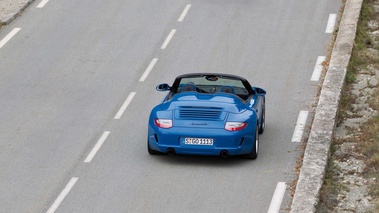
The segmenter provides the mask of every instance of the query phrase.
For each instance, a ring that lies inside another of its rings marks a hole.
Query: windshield
[[[227,93],[231,94],[236,95],[244,100],[248,98],[249,94],[243,83],[240,79],[227,76],[205,75],[207,76],[194,76],[184,77],[180,79],[178,86],[174,92],[177,93],[188,92],[192,91],[200,93],[208,93],[212,94],[217,93]]]

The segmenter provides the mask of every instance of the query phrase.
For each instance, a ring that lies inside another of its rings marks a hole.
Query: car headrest
[[[222,86],[221,91],[222,92],[234,94],[234,88],[231,86]]]
[[[183,87],[182,91],[196,91],[196,86],[193,84],[185,84]]]

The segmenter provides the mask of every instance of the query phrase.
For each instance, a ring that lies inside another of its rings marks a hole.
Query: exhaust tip
[[[229,156],[229,152],[227,150],[223,150],[220,152],[220,156],[223,158],[227,158]]]
[[[175,150],[172,148],[168,148],[166,151],[167,155],[171,156],[175,154]]]

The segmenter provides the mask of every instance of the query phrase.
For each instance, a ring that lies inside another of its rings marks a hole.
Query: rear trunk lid
[[[233,95],[225,94],[221,94],[216,95],[212,94],[200,94],[192,92],[187,93],[175,95],[171,100],[162,104],[162,108],[168,110],[172,110],[174,119],[173,120],[173,125],[180,127],[207,128],[224,128],[229,113],[241,113],[246,110],[241,100],[237,97]]]

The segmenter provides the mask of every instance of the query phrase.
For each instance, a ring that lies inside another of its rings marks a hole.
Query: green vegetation
[[[322,213],[324,212],[328,212],[329,207],[335,206],[338,204],[337,197],[340,190],[346,189],[338,180],[338,174],[340,170],[337,165],[334,164],[332,160],[329,160],[328,165],[326,169],[325,178],[323,187],[322,192],[320,195],[320,204],[318,208],[318,212]]]
[[[379,212],[379,115],[378,115],[372,119],[367,123],[365,124],[364,128],[365,130],[362,135],[361,142],[362,146],[361,148],[363,155],[367,156],[366,163],[365,175],[371,180],[369,188],[371,196],[373,197],[375,201],[376,208]],[[379,94],[377,92],[376,96],[375,104],[377,111],[379,107]]]
[[[379,20],[379,14],[373,10],[373,6],[374,0],[365,0],[362,6],[360,21],[357,31],[356,41],[348,71],[349,75],[353,76],[357,74],[357,70],[366,69],[370,66],[374,66],[377,70],[379,67],[379,54],[369,50],[369,48],[379,50],[379,38],[375,42],[369,33],[371,29],[370,29],[368,24],[370,20]],[[378,181],[370,181],[370,185],[369,187],[371,196],[375,199],[377,204],[378,204],[379,196],[379,115],[378,115],[363,125],[361,135],[360,133],[359,141],[361,145],[360,148],[361,153],[366,157],[365,161],[367,166],[364,175],[371,180],[378,180]],[[377,91],[373,100],[370,105],[374,110],[379,110],[379,94]],[[352,83],[347,78],[347,84]],[[379,211],[379,205],[375,205],[378,211]],[[350,94],[346,94],[343,96],[347,96]]]
[[[354,46],[347,72],[345,89],[342,93],[341,102],[339,113],[339,120],[341,121],[350,116],[347,112],[352,110],[352,105],[356,99],[349,89],[356,80],[356,76],[360,70],[370,70],[369,66],[379,69],[379,53],[374,50],[379,50],[379,39],[374,40],[370,33],[374,30],[379,29],[370,29],[369,20],[379,20],[379,13],[375,12],[374,8],[375,0],[364,0],[363,3]],[[370,193],[376,206],[376,212],[379,212],[379,115],[378,115],[361,126],[359,132],[354,135],[359,145],[358,150],[364,157],[366,167],[363,174],[368,181]],[[324,184],[320,197],[320,204],[318,208],[318,212],[331,212],[338,204],[338,197],[341,191],[347,190],[339,180],[339,169],[330,159],[326,172]],[[379,110],[379,90],[374,95],[374,99],[370,104],[371,109]],[[332,145],[332,154],[336,145],[343,143],[341,140],[335,140]]]

